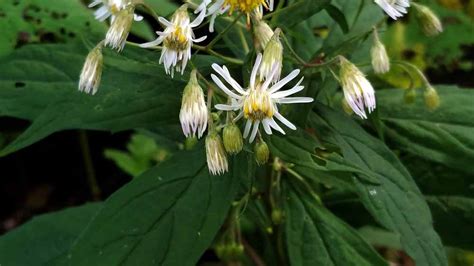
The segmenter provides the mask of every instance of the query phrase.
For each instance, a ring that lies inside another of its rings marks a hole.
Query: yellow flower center
[[[176,50],[185,50],[189,47],[189,43],[187,38],[183,31],[183,29],[179,26],[177,26],[173,32],[165,38],[164,43],[165,46]]]
[[[275,112],[273,103],[268,92],[264,90],[257,89],[251,90],[249,95],[244,99],[243,107],[244,117],[254,121],[258,120],[262,120],[265,118],[272,118]]]
[[[247,14],[251,12],[260,5],[264,5],[266,8],[266,4],[265,0],[225,0],[225,5],[230,5],[230,12],[232,12],[235,10],[239,10]]]

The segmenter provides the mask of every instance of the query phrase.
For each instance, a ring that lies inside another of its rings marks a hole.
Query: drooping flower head
[[[105,46],[108,46],[119,51],[123,50],[133,22],[134,14],[133,12],[134,8],[130,6],[126,8],[119,11],[116,16],[107,32],[105,40]]]
[[[380,74],[387,73],[390,69],[390,61],[384,45],[383,44],[380,40],[376,29],[374,29],[373,39],[373,45],[371,49],[371,61],[374,72]]]
[[[122,10],[133,4],[135,0],[95,0],[87,6],[91,8],[93,7],[100,6],[94,13],[95,18],[100,21],[104,21],[110,17],[113,22],[117,14]],[[134,17],[137,22],[143,19],[143,17],[136,15]]]
[[[423,32],[428,36],[435,36],[439,34],[443,31],[443,27],[441,22],[440,20],[432,10],[426,6],[414,3],[413,4],[416,9],[417,13],[417,19],[422,28]]]
[[[275,74],[273,77],[272,83],[276,83],[280,79],[283,63],[283,46],[280,40],[280,33],[281,31],[278,27],[274,32],[272,37],[265,47],[262,61],[259,73],[260,80],[262,81],[265,79],[269,78],[272,73],[273,68],[277,68]]]
[[[187,5],[185,4],[178,9],[173,15],[171,21],[169,21],[162,17],[158,20],[166,27],[163,32],[157,31],[159,37],[154,41],[140,45],[142,48],[152,47],[163,43],[162,53],[159,62],[164,64],[165,71],[173,77],[175,69],[182,74],[186,67],[187,63],[191,57],[191,52],[192,44],[205,40],[207,36],[195,39],[193,29],[201,24],[205,15],[205,11],[201,12],[194,21],[191,22],[187,10]]]
[[[382,8],[392,19],[396,20],[400,17],[403,17],[407,12],[407,8],[410,7],[410,0],[374,0],[374,2]]]
[[[207,162],[208,168],[210,173],[214,175],[219,175],[223,174],[228,171],[228,165],[227,156],[220,135],[216,132],[212,130],[206,138],[205,142]]]
[[[101,79],[103,62],[102,47],[102,41],[94,49],[90,51],[86,59],[81,72],[78,87],[79,91],[94,95],[98,90]]]
[[[212,65],[213,69],[224,79],[231,88],[224,84],[219,77],[213,74],[211,76],[216,85],[231,98],[231,104],[218,104],[214,107],[219,110],[228,111],[240,111],[236,119],[243,117],[247,120],[243,134],[244,138],[250,137],[249,141],[253,143],[261,123],[266,134],[272,134],[272,128],[284,134],[284,130],[277,124],[276,119],[291,129],[296,130],[296,127],[289,121],[281,115],[278,109],[278,104],[305,103],[309,103],[314,100],[309,97],[286,97],[303,90],[305,86],[301,86],[302,78],[293,88],[284,91],[280,91],[281,88],[298,76],[301,70],[294,70],[287,76],[273,85],[269,86],[278,69],[274,68],[271,75],[262,82],[257,78],[262,59],[262,54],[258,54],[256,61],[251,74],[249,87],[244,89],[232,78],[228,70],[225,66],[222,67],[216,64]]]
[[[209,28],[210,32],[214,32],[214,25],[216,17],[223,14],[229,10],[231,14],[234,11],[240,11],[246,14],[248,21],[252,12],[258,12],[262,13],[263,8],[273,11],[274,4],[274,0],[214,0],[203,0],[196,10],[196,13],[206,10],[206,7],[209,6],[207,9],[206,16],[211,16],[211,19]]]
[[[180,112],[179,116],[183,132],[186,137],[196,136],[196,132],[199,139],[201,138],[207,127],[208,117],[208,113],[206,105],[204,98],[204,94],[202,89],[198,82],[196,70],[192,70],[189,81],[183,92],[182,103]]]
[[[340,56],[340,66],[339,77],[344,94],[345,99],[347,103],[356,114],[362,118],[367,119],[366,108],[370,114],[376,107],[375,92],[370,82],[366,78],[364,74],[353,64],[344,57]]]
[[[262,52],[263,52],[265,48],[271,39],[274,34],[274,32],[268,24],[262,19],[260,13],[256,12],[251,15],[252,21],[253,34],[254,40],[254,44],[257,51]]]

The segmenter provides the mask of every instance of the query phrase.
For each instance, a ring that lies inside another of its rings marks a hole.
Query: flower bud
[[[262,19],[260,19],[256,16],[252,16],[253,25],[254,39],[255,47],[257,51],[263,51],[270,40],[274,34],[274,33],[270,26]]]
[[[182,102],[179,116],[183,132],[186,137],[196,136],[196,132],[199,139],[201,138],[207,127],[208,119],[208,112],[205,101],[203,91],[197,80],[197,74],[196,70],[193,70],[190,75],[190,79],[183,92]]]
[[[219,175],[223,174],[228,171],[228,164],[227,157],[221,138],[217,132],[213,131],[206,137],[205,143],[206,149],[207,163],[209,171],[212,175]]]
[[[404,95],[404,99],[405,103],[410,104],[415,102],[416,98],[416,93],[415,89],[411,88],[406,90],[405,89]]]
[[[233,123],[224,127],[223,132],[223,141],[225,149],[229,154],[236,154],[240,152],[242,150],[243,146],[243,139],[242,134],[239,128]]]
[[[123,9],[118,12],[106,34],[105,45],[117,50],[120,52],[124,47],[132,25],[134,18],[134,10],[133,6],[128,6],[127,8]]]
[[[260,79],[261,81],[265,80],[270,77],[271,77],[272,71],[275,71],[272,82],[275,83],[280,80],[281,71],[282,71],[283,50],[283,46],[280,40],[280,35],[281,31],[278,27],[274,32],[272,37],[265,47],[259,73]]]
[[[443,28],[442,24],[440,20],[429,7],[415,3],[412,3],[415,8],[417,12],[417,19],[422,28],[423,32],[428,36],[435,36],[442,32]]]
[[[90,51],[86,59],[81,72],[80,77],[79,83],[78,87],[79,91],[94,95],[98,90],[100,83],[101,79],[103,62],[102,47],[102,43],[99,43],[94,49]]]
[[[440,101],[439,96],[435,88],[430,85],[429,85],[425,88],[424,95],[424,99],[426,107],[431,111],[432,111],[438,108],[440,104]]]
[[[270,153],[269,149],[267,145],[264,141],[260,141],[255,144],[254,149],[256,161],[258,165],[262,165],[266,163],[269,159]]]
[[[371,58],[372,66],[374,70],[374,72],[378,74],[382,74],[387,73],[390,69],[390,63],[389,58],[384,45],[383,44],[380,40],[377,32],[374,28],[374,41],[373,45],[371,49]]]
[[[278,225],[279,225],[283,222],[284,216],[284,214],[282,210],[278,209],[273,209],[271,215],[271,217],[273,224]]]

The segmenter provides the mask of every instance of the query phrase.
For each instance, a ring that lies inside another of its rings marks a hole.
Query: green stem
[[[239,27],[237,30],[239,35],[240,41],[241,39],[242,47],[243,49],[245,54],[248,54],[250,49],[249,48],[247,41],[243,32],[242,28]]]
[[[158,22],[159,22],[159,16],[149,5],[144,2],[140,1],[140,2],[136,4],[139,5],[143,7],[145,11],[146,12],[152,16],[153,16],[154,19]]]
[[[308,191],[313,198],[320,204],[322,204],[322,202],[320,198],[314,191],[310,185],[304,178],[295,171],[290,168],[286,167],[285,166],[285,171],[293,176],[297,180],[304,185],[304,186]]]
[[[393,63],[397,65],[404,66],[407,68],[414,70],[415,72],[422,81],[426,87],[432,86],[430,84],[430,83],[426,77],[423,73],[416,65],[409,63],[405,61],[393,60],[395,61],[390,61]]]
[[[97,181],[94,168],[92,159],[90,153],[90,149],[87,134],[84,130],[79,130],[79,142],[83,157],[83,160],[86,172],[87,179],[92,197],[96,201],[101,200],[101,191]]]
[[[209,43],[206,47],[208,50],[212,49],[213,46],[229,31],[238,21],[243,15],[243,13],[240,13],[232,22]]]
[[[233,64],[243,65],[243,61],[239,59],[228,57],[221,54],[209,48],[197,45],[193,45],[193,48],[197,50],[206,52],[210,54],[220,58],[223,59],[223,60]]]

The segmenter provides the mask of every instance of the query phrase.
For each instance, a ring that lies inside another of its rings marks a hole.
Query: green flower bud
[[[404,99],[405,103],[409,104],[414,103],[415,100],[417,95],[415,89],[406,89],[404,93]]]
[[[242,150],[243,146],[243,139],[242,134],[240,130],[236,125],[232,123],[224,127],[223,132],[223,139],[225,150],[230,154],[236,154],[240,152]]]
[[[270,153],[269,149],[267,145],[264,141],[259,141],[261,142],[257,142],[254,147],[255,157],[258,165],[262,165],[266,163],[269,159]]]
[[[428,36],[433,36],[437,35],[443,31],[443,27],[441,22],[440,20],[429,7],[415,3],[412,3],[417,12],[417,17],[418,21],[421,26],[424,33]]]
[[[102,41],[95,48],[91,50],[86,59],[84,64],[80,75],[80,79],[78,87],[79,91],[94,95],[98,90],[100,84],[102,72],[103,63],[102,46]]]
[[[430,85],[425,89],[424,96],[425,104],[427,108],[431,111],[432,111],[438,108],[440,104],[440,101],[439,96],[435,88]]]
[[[274,209],[271,214],[271,217],[273,224],[278,225],[279,225],[283,222],[284,216],[284,214],[282,210],[278,209]]]

